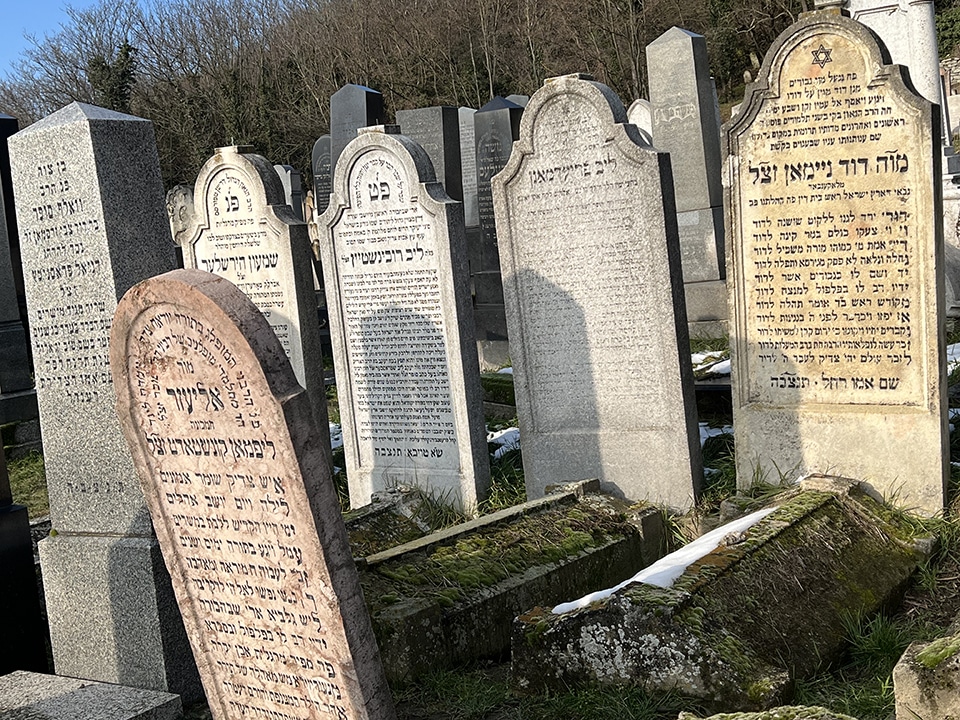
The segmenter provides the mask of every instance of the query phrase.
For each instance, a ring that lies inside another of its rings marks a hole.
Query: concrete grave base
[[[174,720],[181,717],[182,706],[180,698],[175,694],[67,677],[47,675],[23,671],[22,670],[0,677],[0,720],[126,720]]]
[[[39,542],[39,549],[55,668],[58,674],[95,679],[112,678],[134,687],[175,690],[189,703],[203,696],[197,672],[157,541],[150,538],[89,536],[58,534]]]
[[[843,614],[875,612],[898,595],[933,542],[915,538],[909,526],[850,481],[820,476],[776,498],[774,510],[744,531],[721,533],[720,545],[689,565],[678,565],[679,576],[667,587],[633,582],[607,597],[561,615],[540,607],[517,618],[512,644],[514,682],[529,692],[597,684],[634,684],[655,692],[676,692],[705,701],[714,710],[760,710],[787,698],[792,680],[809,676],[844,649]]]
[[[897,720],[960,720],[960,633],[927,643],[912,643],[904,653],[893,672]]]

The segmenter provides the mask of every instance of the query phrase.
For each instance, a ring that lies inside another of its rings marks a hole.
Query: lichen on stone
[[[941,638],[930,643],[915,656],[915,662],[929,669],[933,669],[937,667],[944,661],[957,655],[960,650],[960,634]]]

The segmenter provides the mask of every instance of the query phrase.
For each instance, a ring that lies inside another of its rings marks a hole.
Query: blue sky
[[[28,45],[25,34],[31,34],[41,38],[45,35],[58,31],[61,24],[68,20],[65,11],[66,6],[81,8],[92,6],[98,0],[0,0],[0,76],[6,76],[12,64]]]

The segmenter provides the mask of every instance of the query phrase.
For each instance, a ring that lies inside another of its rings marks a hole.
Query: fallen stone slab
[[[893,670],[893,677],[897,720],[960,720],[960,632],[928,643],[911,643]]]
[[[701,538],[718,544],[678,564],[675,553],[643,571],[651,584],[633,581],[605,596],[588,597],[574,609],[539,607],[518,617],[512,640],[512,674],[518,689],[541,691],[594,684],[635,684],[655,692],[675,692],[702,700],[712,711],[763,710],[787,700],[792,680],[810,675],[844,648],[843,615],[848,612],[873,613],[898,595],[920,561],[928,554],[933,541],[916,538],[909,524],[896,513],[864,493],[854,481],[818,476],[775,498],[765,516],[740,520]],[[677,554],[691,554],[689,545]]]
[[[536,603],[556,603],[572,593],[588,592],[622,580],[662,556],[665,543],[663,517],[658,508],[634,505],[600,493],[598,480],[574,484],[568,489],[426,536],[387,551],[368,556],[359,565],[361,581],[388,678],[393,681],[410,681],[425,673],[483,657],[501,654],[509,648],[512,624],[517,614]]]
[[[182,707],[179,695],[81,679],[21,671],[17,671],[0,677],[0,720],[174,720],[181,717]]]
[[[678,720],[856,720],[856,718],[843,714],[835,713],[825,708],[814,706],[784,706],[765,711],[756,712],[721,713],[704,718],[700,716],[684,712],[679,715]]]

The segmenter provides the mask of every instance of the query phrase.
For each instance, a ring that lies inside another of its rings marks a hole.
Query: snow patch
[[[343,434],[341,426],[339,424],[330,422],[329,425],[329,430],[331,449],[337,449],[343,446]]]
[[[592,603],[606,598],[616,592],[633,583],[642,583],[668,589],[685,571],[691,565],[716,549],[727,535],[742,533],[776,510],[777,506],[760,510],[726,524],[704,535],[680,549],[662,558],[627,580],[611,588],[595,592],[577,600],[557,605],[551,610],[555,614],[561,614],[586,607]]]
[[[487,442],[499,445],[493,455],[493,460],[498,460],[509,451],[520,448],[520,432],[518,428],[514,427],[510,427],[498,431],[488,432],[487,437]]]

